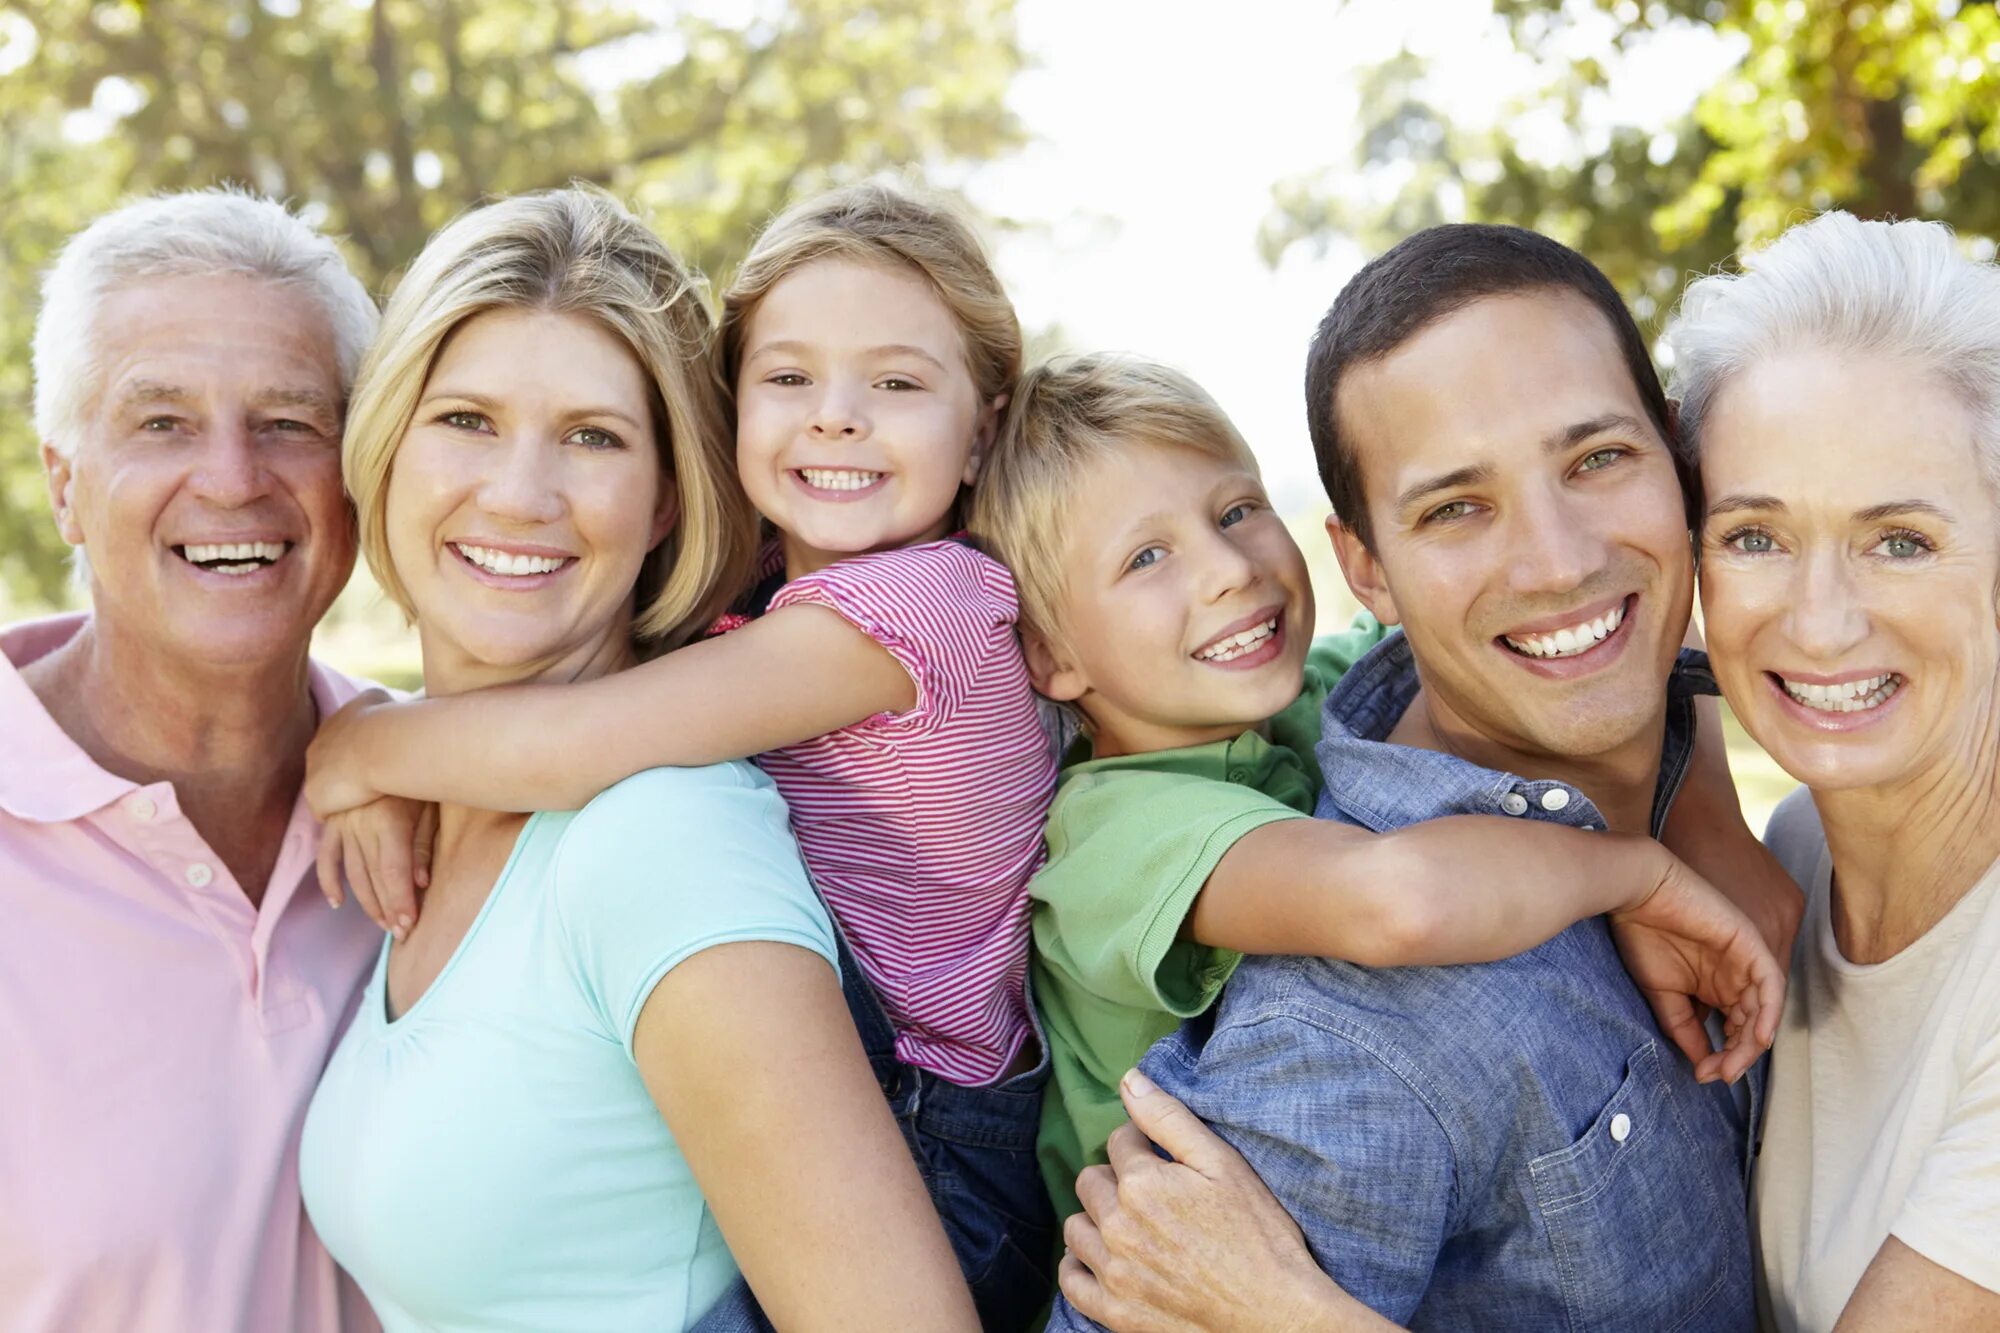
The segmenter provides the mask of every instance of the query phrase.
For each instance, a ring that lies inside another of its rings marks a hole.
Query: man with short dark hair
[[[1382,620],[1402,629],[1359,662],[1327,699],[1319,755],[1326,784],[1316,814],[1381,831],[1454,813],[1484,813],[1659,836],[1693,757],[1695,695],[1715,693],[1701,654],[1681,651],[1693,590],[1692,554],[1664,399],[1635,327],[1603,274],[1555,241],[1513,228],[1453,225],[1418,234],[1364,268],[1335,301],[1313,344],[1306,381],[1313,439],[1334,513],[1328,528],[1350,588]],[[1588,920],[1518,957],[1484,965],[1378,971],[1317,958],[1246,959],[1215,1012],[1155,1046],[1140,1067],[1236,1148],[1294,1218],[1319,1268],[1376,1314],[1416,1329],[1738,1329],[1753,1323],[1750,1252],[1744,1213],[1745,1113],[1723,1088],[1700,1086],[1627,977],[1601,920]],[[1078,1190],[1096,1215],[1117,1211],[1117,1185],[1087,1172]],[[1101,1238],[1088,1220],[1067,1234],[1083,1262],[1106,1263]],[[1105,1314],[1102,1287],[1068,1264],[1064,1289]],[[1051,1329],[1091,1326],[1063,1301]],[[1478,892],[1478,866],[1466,866],[1466,892]]]

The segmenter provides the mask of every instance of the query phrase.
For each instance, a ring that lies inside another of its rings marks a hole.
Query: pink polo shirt
[[[0,1331],[97,1330],[326,1333],[377,1327],[358,1291],[333,1265],[303,1213],[297,1176],[298,1135],[317,1081],[380,947],[381,934],[354,908],[333,912],[311,883],[317,827],[301,799],[261,906],[255,909],[179,809],[172,783],[140,786],[102,770],[53,721],[17,671],[76,634],[84,617],[70,616],[0,631]],[[310,685],[324,715],[361,686],[315,664]]]

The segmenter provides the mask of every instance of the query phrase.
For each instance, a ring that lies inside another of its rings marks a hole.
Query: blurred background
[[[75,603],[48,510],[31,426],[29,352],[38,276],[68,233],[129,194],[237,180],[288,200],[338,234],[362,278],[384,295],[430,232],[475,199],[587,179],[621,194],[720,284],[760,223],[800,191],[888,170],[961,192],[980,213],[1037,352],[1117,347],[1172,361],[1209,387],[1258,449],[1274,496],[1312,560],[1326,627],[1353,607],[1328,551],[1298,388],[1311,327],[1358,264],[1415,227],[1459,218],[1531,225],[1580,248],[1609,272],[1652,334],[1687,279],[1818,209],[1945,219],[1983,256],[2000,236],[2000,15],[1984,0],[1231,0],[358,0],[0,0],[0,622]],[[362,571],[323,627],[317,651],[342,666],[404,685],[415,679],[414,642]],[[1732,725],[1732,756],[1754,828],[1791,783]]]

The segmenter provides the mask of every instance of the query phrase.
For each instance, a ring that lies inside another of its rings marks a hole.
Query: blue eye
[[[1246,519],[1251,514],[1251,506],[1244,504],[1238,504],[1225,511],[1220,517],[1219,526],[1226,528],[1232,526]]]
[[[1915,558],[1930,552],[1933,548],[1922,535],[1908,530],[1897,530],[1884,535],[1876,549],[1892,558],[1901,560]]]
[[[1757,555],[1771,553],[1777,549],[1773,536],[1762,528],[1747,527],[1732,531],[1721,538],[1719,545],[1746,554]]]
[[[1128,563],[1127,570],[1137,570],[1149,567],[1157,563],[1164,554],[1164,548],[1157,546],[1149,546],[1136,553]]]

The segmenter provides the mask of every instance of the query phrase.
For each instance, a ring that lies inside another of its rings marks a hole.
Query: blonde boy
[[[1085,734],[1071,753],[1047,820],[1048,862],[1033,880],[1034,991],[1053,1059],[1037,1152],[1059,1216],[1077,1212],[1076,1173],[1105,1158],[1105,1139],[1124,1118],[1116,1084],[1155,1040],[1213,1005],[1244,953],[1321,955],[1375,967],[1489,961],[1532,947],[1588,916],[1610,912],[1630,971],[1663,1018],[1695,984],[1686,958],[1697,955],[1741,997],[1777,997],[1777,965],[1722,897],[1652,840],[1481,816],[1452,817],[1382,835],[1311,817],[1322,781],[1314,755],[1324,698],[1338,678],[1386,633],[1371,617],[1314,644],[1312,595],[1303,557],[1265,495],[1253,454],[1218,406],[1184,375],[1152,362],[1097,354],[1042,364],[1023,376],[974,498],[972,529],[1016,574],[1026,660],[1038,691],[1079,711]],[[1723,1053],[1711,1053],[1698,1025],[1670,1024],[1670,1034],[1702,1069],[1734,1077],[1767,1044],[1775,1013]],[[1465,865],[1482,866],[1480,894],[1461,893]]]

